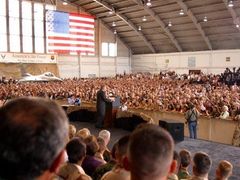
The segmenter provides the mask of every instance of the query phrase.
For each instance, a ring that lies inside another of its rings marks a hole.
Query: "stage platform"
[[[177,144],[176,145],[175,149],[178,151],[182,149],[187,149],[193,154],[199,151],[203,151],[207,153],[211,156],[213,164],[210,173],[209,179],[214,179],[215,171],[217,165],[219,161],[224,159],[230,161],[233,165],[234,167],[233,172],[233,176],[228,180],[239,180],[240,178],[240,148],[235,147],[218,143],[202,140],[193,140],[186,137],[184,141]],[[116,141],[121,137],[130,133],[130,132],[125,130],[114,128],[109,128],[111,129],[107,129],[111,132],[111,140],[109,145],[110,149]],[[85,128],[89,128],[92,134],[97,135],[100,130],[95,128],[93,123],[81,122],[70,122],[73,124],[77,127],[77,129]]]
[[[198,138],[204,140],[216,142],[231,145],[232,143],[233,134],[237,123],[231,120],[223,120],[215,118],[209,118],[204,116],[200,116],[199,120],[198,133]],[[138,109],[128,109],[128,111],[121,114],[121,116],[129,116],[129,114],[133,114],[140,115],[144,121],[148,122],[149,123],[159,124],[159,120],[171,120],[180,122],[184,123],[185,122],[184,115],[180,113],[176,112],[166,112],[154,111]],[[77,106],[69,107],[70,108],[66,110],[68,114],[72,112],[77,111],[82,108],[84,109],[88,109],[89,111],[96,112],[96,108],[94,103],[90,103],[84,102],[81,106]],[[189,135],[188,128],[186,124],[184,127],[184,135],[188,137]],[[66,102],[62,102],[59,104],[63,105],[67,103]]]

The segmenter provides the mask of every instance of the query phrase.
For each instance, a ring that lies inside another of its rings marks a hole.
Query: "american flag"
[[[84,14],[67,13],[58,11],[54,11],[48,10],[50,11],[46,11],[47,43],[47,49],[49,53],[68,54],[76,54],[76,53],[84,55],[94,55],[95,50],[94,35],[94,17]]]

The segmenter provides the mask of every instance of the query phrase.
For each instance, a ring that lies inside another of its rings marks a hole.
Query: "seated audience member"
[[[117,142],[116,153],[116,162],[117,162],[114,168],[110,171],[105,174],[101,179],[102,180],[130,180],[130,172],[125,170],[123,164],[125,156],[126,156],[129,139],[129,137],[128,135],[123,137]]]
[[[228,107],[224,105],[223,107],[223,111],[221,113],[219,117],[221,119],[227,119],[229,116]]]
[[[75,136],[76,132],[76,127],[74,125],[70,124],[69,127],[69,140],[70,140]]]
[[[110,159],[111,153],[108,148],[109,147],[107,147],[110,141],[111,134],[110,133],[108,130],[102,130],[100,131],[98,136],[104,139],[105,143],[106,150],[104,152],[103,157],[104,155],[104,160],[108,162]]]
[[[216,180],[229,180],[227,179],[231,176],[233,167],[231,163],[225,160],[222,160],[218,165],[218,166],[216,170]]]
[[[193,176],[189,179],[194,180],[208,180],[208,174],[210,170],[211,166],[211,162],[210,158],[207,154],[202,152],[199,152],[195,154],[193,158]]]
[[[98,151],[99,147],[95,136],[91,135],[85,139],[84,142],[86,143],[87,149],[87,154],[82,164],[82,166],[85,172],[90,176],[92,176],[97,167],[99,167],[101,165],[105,164],[105,161],[103,161],[99,159],[94,156],[97,151]]]
[[[170,134],[166,131],[158,126],[149,124],[144,126],[139,127],[131,134],[128,149],[127,158],[124,162],[125,168],[131,172],[131,180],[162,180],[167,179],[168,174],[174,172],[176,168],[176,164],[173,160],[173,155],[174,145],[173,140]]]
[[[57,170],[62,162],[64,161],[65,144],[68,137],[68,120],[62,108],[54,102],[46,99],[25,97],[10,101],[0,109],[0,164],[1,168],[0,175],[0,179],[9,179],[13,180],[22,179],[26,180],[35,179],[42,180],[50,179]]]
[[[87,176],[81,166],[82,162],[86,155],[86,146],[84,142],[79,138],[73,138],[73,139],[69,141],[66,147],[66,149],[68,157],[68,162],[63,165],[62,166],[57,174],[59,177],[65,180],[70,180],[85,179],[83,180],[92,179],[88,176]]]
[[[175,161],[176,165],[177,165],[175,171],[169,174],[167,179],[170,180],[178,180],[178,176],[177,176],[179,168],[180,162],[180,157],[178,153],[176,152],[178,151],[174,151],[173,156],[173,161]]]
[[[178,178],[181,179],[186,179],[190,178],[190,175],[188,171],[188,168],[191,162],[191,153],[188,151],[184,149],[185,150],[181,150],[179,154],[180,158],[180,164],[178,174]]]
[[[83,140],[87,138],[91,135],[89,129],[87,128],[83,128],[78,131],[77,132],[75,136],[78,137],[82,138]]]
[[[99,137],[97,138],[97,142],[99,146],[99,150],[95,153],[95,157],[97,157],[97,158],[102,160],[102,161],[106,162],[104,159],[103,155],[106,149],[105,142],[103,138]]]
[[[104,174],[112,170],[113,168],[116,164],[116,160],[115,153],[116,155],[115,151],[116,152],[117,143],[116,142],[113,146],[111,153],[111,159],[105,164],[98,167],[95,171],[93,175],[93,180],[100,180]]]

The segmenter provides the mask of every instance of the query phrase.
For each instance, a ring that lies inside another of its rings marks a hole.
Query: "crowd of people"
[[[208,180],[212,162],[210,156],[203,152],[197,152],[192,156],[189,151],[184,149],[179,152],[174,151],[175,147],[172,137],[168,132],[156,125],[148,124],[140,124],[130,135],[126,135],[117,140],[111,151],[107,148],[111,137],[109,130],[101,130],[97,136],[92,135],[88,128],[84,128],[77,131],[76,127],[69,124],[65,113],[56,102],[43,98],[24,97],[12,100],[0,108],[0,179],[21,179],[28,180],[32,179],[55,180],[89,180],[93,179],[110,180],[162,180],[176,180],[180,179],[199,180]],[[215,176],[217,180],[227,180],[232,174],[233,165],[229,161],[221,160],[216,170]]]
[[[201,74],[179,75],[172,72],[166,72],[168,73],[152,74],[145,74],[141,73],[124,75],[116,75],[116,77],[110,78],[80,79],[75,78],[71,79],[66,79],[62,82],[34,83],[13,83],[16,81],[10,81],[10,83],[2,83],[0,87],[0,99],[2,103],[7,99],[24,96],[30,96],[47,97],[51,99],[67,99],[71,100],[72,97],[77,98],[81,101],[86,101],[91,102],[96,101],[96,93],[102,84],[106,85],[108,94],[120,96],[123,104],[130,108],[137,108],[160,111],[174,111],[182,113],[186,112],[188,108],[189,102],[193,103],[200,113],[203,115],[214,117],[219,117],[225,119],[230,117],[234,118],[240,112],[240,87],[236,84],[230,85],[230,86],[221,81],[221,75],[207,75]],[[227,109],[227,112],[225,116],[221,116]]]

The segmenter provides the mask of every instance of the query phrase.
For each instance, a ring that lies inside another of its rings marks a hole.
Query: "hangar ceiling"
[[[173,52],[192,51],[230,49],[240,49],[240,20],[238,16],[240,16],[240,0],[236,0],[232,1],[234,7],[229,7],[230,0],[66,0],[67,2],[83,9],[87,12],[95,16],[114,31],[116,31],[119,38],[123,40],[132,50],[133,54],[154,53],[164,53]],[[151,2],[151,6],[148,6],[149,1]]]

